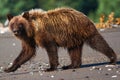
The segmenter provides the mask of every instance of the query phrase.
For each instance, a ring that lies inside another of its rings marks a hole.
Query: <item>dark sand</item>
[[[14,72],[8,73],[3,72],[2,70],[10,64],[16,57],[19,53],[21,49],[21,46],[19,40],[18,40],[11,35],[11,33],[7,32],[9,33],[0,34],[0,80],[119,80],[120,78],[120,67],[119,63],[120,59],[120,28],[115,28],[111,29],[101,30],[100,32],[106,40],[116,53],[118,57],[118,64],[115,66],[107,66],[107,64],[109,61],[106,57],[98,52],[93,50],[89,47],[85,45],[83,49],[83,63],[82,68],[76,69],[63,70],[59,69],[64,65],[66,65],[70,64],[70,60],[66,50],[65,50],[62,48],[59,49],[59,59],[60,65],[58,70],[56,71],[51,72],[47,72],[41,71],[44,69],[49,67],[49,63],[47,55],[44,49],[39,48],[35,57],[28,62],[21,66],[18,70]]]

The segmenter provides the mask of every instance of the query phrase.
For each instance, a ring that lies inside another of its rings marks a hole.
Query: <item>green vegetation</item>
[[[120,17],[120,7],[119,9],[120,0],[112,0],[114,1],[110,0],[0,0],[0,22],[4,22],[4,21],[6,18],[6,14],[10,13],[16,15],[17,15],[25,11],[27,11],[31,9],[38,8],[42,8],[40,9],[46,10],[53,9],[57,7],[61,7],[65,6],[74,8],[84,13],[89,16],[89,19],[90,17],[93,21],[97,22],[99,20],[99,16],[102,14],[105,14],[106,16],[112,12],[115,12],[115,17]]]

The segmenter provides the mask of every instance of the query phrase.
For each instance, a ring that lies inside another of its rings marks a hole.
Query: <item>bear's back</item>
[[[94,31],[96,30],[94,24],[89,20],[87,16],[82,13],[77,11],[73,9],[65,8],[62,8],[58,9],[50,11],[47,12],[49,20],[47,21],[48,25],[46,27],[47,32],[49,32],[58,44],[58,45],[63,46],[72,46],[76,44],[77,45],[81,44],[82,41],[84,41],[84,39],[93,34]]]
[[[43,27],[44,29],[55,41],[59,46],[68,47],[75,45],[80,45],[82,42],[83,41],[91,35],[95,33],[93,32],[97,30],[96,29],[94,25],[89,19],[87,16],[80,12],[70,8],[58,8],[54,10],[50,10],[45,12],[41,12],[41,15],[40,13],[37,19],[39,23],[38,24],[39,26],[38,30],[42,29]],[[36,25],[36,22],[35,23]]]

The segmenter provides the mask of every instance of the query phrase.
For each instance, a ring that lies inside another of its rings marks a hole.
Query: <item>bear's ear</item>
[[[23,17],[28,20],[29,18],[29,12],[28,11],[23,13]]]
[[[7,17],[9,21],[13,18],[13,15],[9,14],[7,14]]]

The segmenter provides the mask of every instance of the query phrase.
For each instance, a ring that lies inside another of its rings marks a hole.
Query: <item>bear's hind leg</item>
[[[81,66],[82,62],[81,58],[82,60],[82,50],[83,44],[79,45],[81,46],[71,47],[73,48],[68,48],[68,50],[71,60],[71,64],[67,66],[63,66],[62,68],[64,69],[68,69],[79,68]]]
[[[117,57],[114,51],[113,50],[104,39],[98,32],[97,34],[87,40],[87,42],[89,46],[97,51],[101,52],[102,53],[107,56],[110,60],[110,64],[116,64],[117,58]]]

